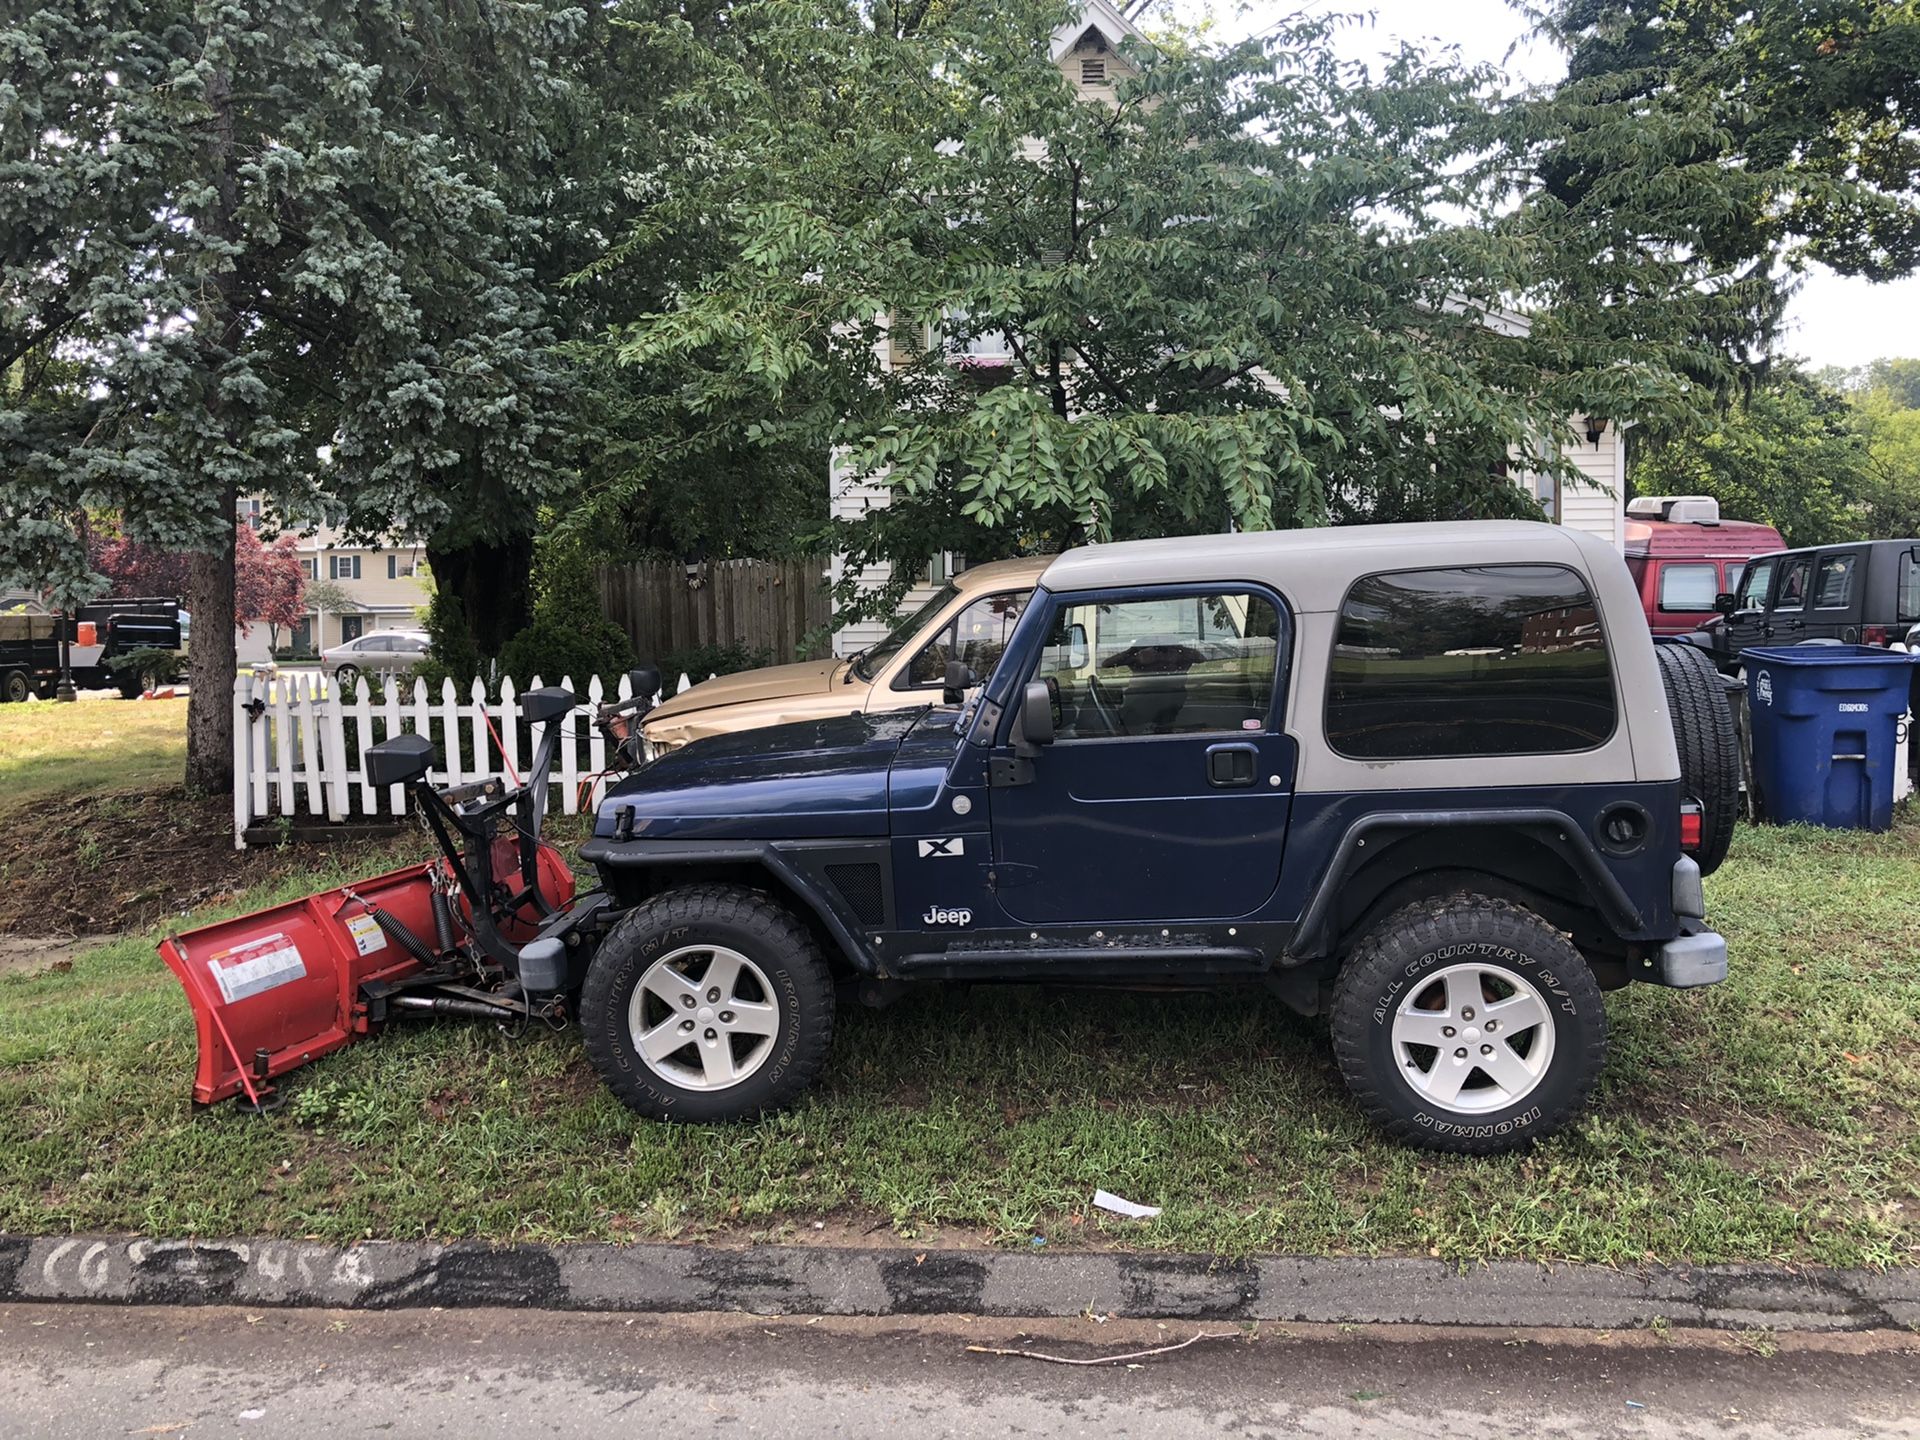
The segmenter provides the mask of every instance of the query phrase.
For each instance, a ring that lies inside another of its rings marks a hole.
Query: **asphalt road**
[[[1122,1440],[1218,1436],[1447,1437],[1731,1437],[1920,1435],[1920,1339],[1906,1334],[1788,1337],[1700,1332],[1604,1334],[1426,1330],[1409,1327],[1267,1327],[1250,1340],[1230,1326],[1116,1321],[818,1320],[732,1316],[640,1317],[492,1310],[372,1313],[37,1306],[0,1307],[0,1437],[162,1436],[209,1437],[619,1436],[936,1437],[1067,1436]],[[1022,1358],[969,1353],[968,1344],[1015,1346],[1081,1356],[1164,1345],[1200,1330],[1237,1334],[1123,1367],[1073,1368]]]

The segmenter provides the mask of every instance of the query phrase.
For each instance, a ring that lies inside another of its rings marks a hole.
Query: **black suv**
[[[1897,539],[1803,548],[1764,555],[1747,562],[1736,591],[1719,595],[1715,608],[1722,613],[1691,638],[1728,674],[1739,669],[1744,651],[1755,646],[1791,645],[1812,641],[1880,645],[1904,639],[1910,626],[1920,620],[1920,539]]]

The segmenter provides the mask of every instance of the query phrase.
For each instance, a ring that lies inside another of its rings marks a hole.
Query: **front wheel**
[[[1372,930],[1349,957],[1337,982],[1331,1017],[1336,1056],[1344,1078],[1364,1110],[1394,1138],[1423,1148],[1481,1155],[1517,1150],[1560,1129],[1578,1114],[1589,1097],[1606,1058],[1607,1024],[1601,993],[1584,959],[1560,933],[1528,910],[1484,897],[1465,896],[1401,909]]]
[[[589,969],[579,1006],[586,1050],[600,1077],[625,1105],[648,1118],[699,1123],[743,1119],[786,1106],[806,1090],[823,1066],[832,1038],[835,991],[828,965],[810,931],[790,912],[759,891],[716,883],[665,892],[627,915],[603,941]]]
[[[30,676],[25,671],[13,670],[5,673],[4,678],[0,680],[0,695],[7,703],[24,703],[33,693],[33,687]]]

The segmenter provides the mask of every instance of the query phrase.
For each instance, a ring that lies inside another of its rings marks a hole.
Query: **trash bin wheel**
[[[1683,792],[1703,807],[1703,841],[1695,857],[1703,875],[1711,875],[1726,858],[1740,802],[1740,754],[1732,711],[1719,674],[1705,653],[1689,645],[1663,644],[1656,647],[1679,758]]]

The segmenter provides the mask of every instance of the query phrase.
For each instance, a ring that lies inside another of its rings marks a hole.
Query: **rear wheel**
[[[143,692],[143,681],[139,674],[129,670],[122,670],[116,674],[114,680],[115,688],[123,699],[137,699]]]
[[[0,681],[0,698],[11,703],[23,703],[33,694],[33,685],[30,677],[25,671],[12,670],[5,673],[4,679]]]
[[[1528,910],[1477,895],[1409,906],[1382,921],[1352,952],[1339,975],[1331,1015],[1335,1053],[1346,1083],[1369,1116],[1397,1140],[1424,1148],[1474,1154],[1505,1153],[1560,1130],[1583,1109],[1605,1061],[1607,1028],[1601,993],[1586,963],[1559,932]]]
[[[353,686],[360,676],[361,672],[358,666],[351,664],[344,664],[335,669],[334,676],[336,683],[344,689]]]
[[[1679,757],[1683,792],[1701,805],[1703,812],[1702,844],[1695,858],[1703,875],[1711,875],[1726,858],[1739,808],[1740,751],[1733,715],[1720,675],[1704,652],[1685,644],[1664,644],[1655,646]]]
[[[650,1118],[702,1122],[743,1119],[790,1104],[810,1085],[826,1060],[834,1023],[834,988],[827,963],[812,935],[794,915],[760,892],[729,885],[698,885],[664,893],[628,914],[602,943],[589,969],[580,1006],[586,1049],[601,1078],[626,1106]]]

